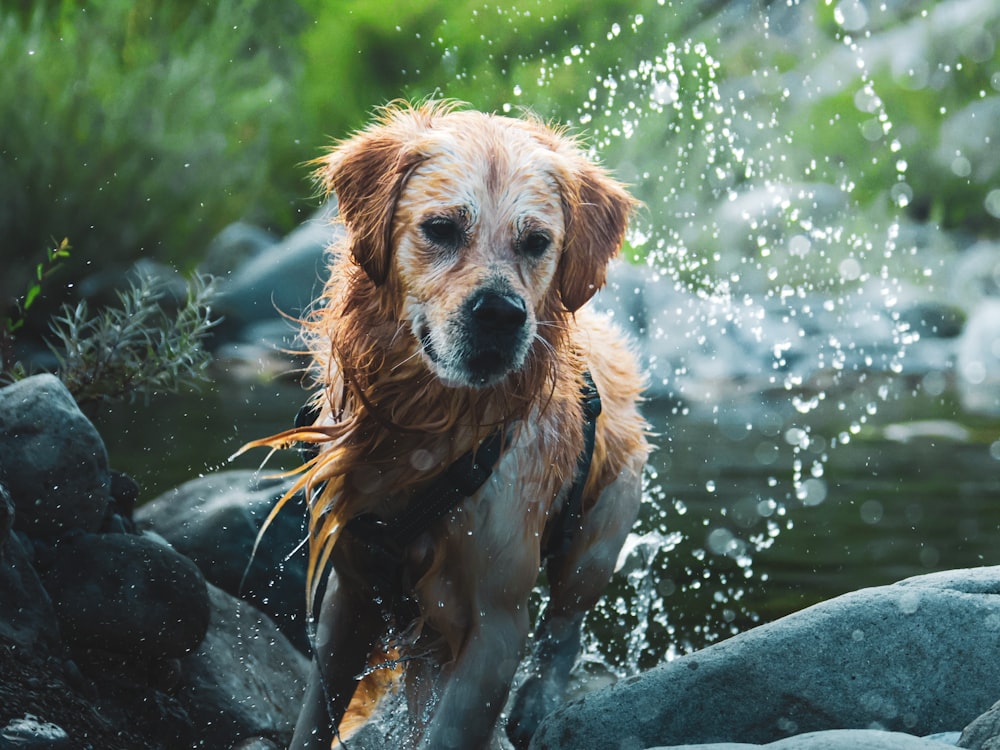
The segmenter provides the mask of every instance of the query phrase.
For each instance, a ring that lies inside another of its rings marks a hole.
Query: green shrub
[[[54,339],[50,346],[58,362],[57,373],[79,404],[119,400],[164,393],[175,393],[187,388],[196,388],[207,380],[206,371],[211,358],[203,346],[204,338],[216,322],[210,317],[210,303],[214,293],[213,281],[194,275],[188,285],[186,296],[172,313],[167,311],[173,307],[165,282],[142,276],[127,291],[119,293],[119,305],[92,313],[84,300],[73,306],[64,306],[62,312],[52,318],[50,326]]]
[[[64,274],[68,282],[80,277],[85,259],[100,268],[146,256],[188,269],[198,260],[210,236],[238,217],[288,228],[296,219],[288,196],[298,194],[302,176],[294,165],[307,155],[298,144],[295,84],[300,60],[288,41],[306,18],[292,1],[222,0],[217,3],[99,0],[87,4],[46,2],[27,12],[0,8],[0,123],[0,196],[0,253],[5,271],[0,276],[0,300],[5,302],[25,286],[35,250],[50,243],[52,237],[72,236],[76,251]]]

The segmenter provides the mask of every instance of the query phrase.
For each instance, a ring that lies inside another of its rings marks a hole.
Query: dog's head
[[[538,122],[457,110],[450,105],[433,104],[416,108],[388,107],[378,123],[339,145],[321,161],[319,176],[328,190],[335,191],[353,257],[375,285],[391,288],[399,301],[397,312],[408,326],[427,365],[447,385],[479,388],[497,384],[522,367],[534,345],[546,346],[546,326],[557,327],[604,284],[607,262],[619,251],[634,199],[601,169],[589,162],[574,141]]]

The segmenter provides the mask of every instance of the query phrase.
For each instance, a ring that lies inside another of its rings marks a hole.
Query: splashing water
[[[869,65],[870,51],[869,13],[860,2],[818,5],[792,2],[748,18],[744,4],[682,30],[657,15],[677,12],[668,4],[608,25],[604,39],[541,57],[535,78],[518,81],[511,91],[514,102],[541,100],[570,67],[584,65],[605,44],[621,52],[619,68],[594,73],[571,124],[590,134],[593,147],[646,204],[629,234],[626,252],[641,267],[619,269],[599,301],[640,340],[652,378],[649,417],[660,446],[648,471],[643,516],[623,551],[619,580],[588,621],[587,648],[581,671],[597,682],[603,670],[626,675],[759,623],[761,616],[743,603],[749,590],[767,585],[767,577],[754,575],[754,555],[772,549],[800,511],[828,501],[827,464],[832,453],[851,442],[886,401],[897,398],[908,346],[919,338],[900,313],[912,283],[928,284],[926,257],[919,260],[899,216],[910,200],[907,158]],[[757,490],[748,494],[726,475],[736,449],[755,477]],[[698,415],[698,428],[707,421],[714,435],[692,434],[684,425]],[[882,202],[868,199],[873,190],[889,196]],[[712,440],[728,455],[713,455]]]

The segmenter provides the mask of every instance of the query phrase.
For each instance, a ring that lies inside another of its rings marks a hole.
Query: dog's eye
[[[436,217],[424,221],[420,226],[424,237],[430,242],[437,245],[453,248],[459,247],[464,242],[464,233],[461,226],[453,219],[442,217]]]
[[[545,232],[535,231],[529,233],[520,240],[519,249],[525,254],[532,257],[537,258],[544,254],[551,244],[551,238]]]

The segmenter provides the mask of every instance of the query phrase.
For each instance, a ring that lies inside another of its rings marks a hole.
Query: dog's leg
[[[346,710],[357,686],[357,677],[366,667],[371,651],[384,629],[380,609],[373,601],[371,596],[353,592],[338,582],[335,574],[331,574],[321,606],[307,691],[289,750],[329,750],[335,735],[335,730]]]
[[[446,685],[420,746],[424,750],[462,749],[467,750],[487,748],[521,658],[529,628],[526,591],[524,605],[513,611],[503,608],[485,609],[478,612],[473,627],[459,657],[446,677]]]
[[[531,675],[519,689],[512,707],[506,729],[509,738],[517,748],[526,748],[542,719],[563,702],[571,671],[579,650],[582,622],[587,611],[595,605],[603,593],[612,574],[622,545],[637,516],[641,495],[640,466],[625,469],[615,482],[605,489],[595,505],[583,516],[582,525],[563,554],[549,559],[546,567],[550,588],[550,599],[536,633]]]

